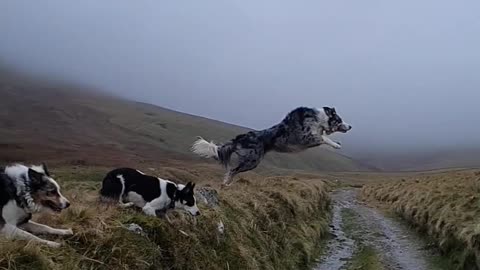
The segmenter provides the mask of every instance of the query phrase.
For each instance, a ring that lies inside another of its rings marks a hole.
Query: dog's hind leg
[[[73,231],[70,229],[58,229],[52,228],[48,226],[31,221],[28,222],[20,226],[22,228],[31,233],[38,234],[42,234],[61,235],[73,235]]]
[[[226,187],[227,186],[231,185],[233,181],[235,175],[240,174],[238,173],[249,171],[254,169],[257,167],[261,160],[260,158],[252,158],[250,159],[246,159],[242,160],[236,168],[229,170],[225,176],[225,178],[223,183]]]
[[[125,190],[125,180],[123,176],[124,175],[118,175],[117,178],[119,179],[121,186],[121,191],[119,195],[119,206],[123,208],[128,208],[133,206],[135,204],[132,202],[124,203],[123,198],[124,200]]]
[[[121,201],[120,200],[119,205],[121,208],[128,208],[134,206],[134,203],[132,202],[124,203]]]
[[[9,224],[5,224],[3,228],[0,231],[0,233],[4,234],[7,238],[21,239],[35,242],[47,245],[47,246],[55,248],[58,248],[62,245],[59,243],[42,239],[28,232],[16,227],[16,226]]]
[[[223,185],[228,186],[230,185],[233,180],[234,174],[233,175],[232,170],[229,169],[226,173],[223,180]]]

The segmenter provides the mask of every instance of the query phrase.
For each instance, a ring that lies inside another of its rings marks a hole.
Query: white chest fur
[[[31,216],[30,215],[29,213],[28,213],[22,208],[18,206],[15,200],[11,200],[4,206],[3,207],[2,212],[2,216],[6,223],[11,224],[16,226],[19,223],[24,221]]]

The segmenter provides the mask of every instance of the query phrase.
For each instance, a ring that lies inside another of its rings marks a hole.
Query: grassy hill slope
[[[402,153],[404,154],[396,153],[361,157],[361,155],[356,158],[361,160],[366,163],[375,165],[375,167],[386,171],[420,171],[441,169],[454,168],[476,168],[480,167],[480,149],[477,145],[470,148],[445,147],[444,149],[434,151],[416,152]]]
[[[197,135],[218,142],[226,141],[249,129],[178,112],[151,105],[73,89],[69,86],[49,83],[28,79],[0,71],[0,125],[4,128],[0,129],[0,159],[7,161],[28,161],[47,160],[51,162],[67,162],[72,164],[121,165],[177,160],[200,161],[188,150]],[[300,154],[291,155],[285,154],[269,154],[261,168],[280,168],[312,171],[316,170],[339,171],[355,171],[368,169],[348,157],[336,153],[328,149],[316,148]]]
[[[98,202],[99,185],[108,168],[78,166],[51,168],[65,195],[72,202],[72,206],[58,215],[35,215],[34,220],[59,228],[73,228],[74,235],[67,237],[41,236],[63,244],[62,248],[54,249],[20,240],[8,240],[0,235],[0,269],[25,270],[30,269],[53,270],[94,269],[220,269],[311,269],[321,251],[321,241],[327,237],[330,201],[327,194],[328,184],[313,176],[309,179],[304,176],[300,179],[295,176],[264,177],[252,172],[246,173],[234,188],[223,189],[218,193],[219,207],[211,209],[199,201],[201,216],[194,218],[182,211],[173,211],[169,213],[172,224],[161,218],[149,217],[133,208],[127,209]],[[147,167],[137,167],[146,172],[182,182],[194,181],[198,187],[207,186],[220,190],[221,172],[213,170],[207,165],[190,165],[186,168],[158,166],[158,170],[152,171]],[[126,229],[133,223],[143,228],[143,234],[137,234]],[[224,224],[224,231],[217,230],[220,222]]]

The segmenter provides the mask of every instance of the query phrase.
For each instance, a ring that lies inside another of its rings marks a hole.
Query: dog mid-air
[[[19,164],[5,167],[0,174],[0,233],[7,237],[28,240],[45,244],[51,247],[59,247],[60,243],[55,242],[42,239],[33,234],[72,235],[73,233],[71,229],[56,229],[31,221],[32,214],[40,212],[59,212],[69,207],[70,203],[60,192],[60,188],[56,181],[51,177],[45,165],[29,167]]]
[[[341,149],[340,143],[333,141],[326,136],[336,132],[346,133],[352,128],[349,124],[345,123],[336,112],[335,108],[326,107],[320,108],[315,108],[299,107],[292,111],[278,124],[268,129],[257,131],[251,131],[245,134],[239,135],[230,141],[222,145],[217,145],[212,142],[209,142],[200,137],[192,146],[192,151],[201,156],[215,159],[222,163],[227,170],[223,183],[227,186],[231,184],[235,175],[256,168],[267,152],[272,151],[288,153],[298,152],[324,144],[328,145],[336,149]]]

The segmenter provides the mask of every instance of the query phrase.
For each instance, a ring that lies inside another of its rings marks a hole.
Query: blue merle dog
[[[222,145],[217,145],[212,142],[209,142],[200,137],[192,146],[192,151],[197,154],[203,157],[217,159],[227,170],[223,183],[227,186],[231,184],[235,175],[256,168],[267,152],[272,151],[287,153],[299,152],[319,145],[326,144],[336,149],[341,149],[340,143],[333,141],[326,136],[336,132],[340,132],[345,133],[352,128],[349,124],[345,123],[332,107],[315,108],[299,107],[292,111],[284,118],[282,122],[268,129],[257,131],[251,131],[247,133],[239,135],[230,141]]]

